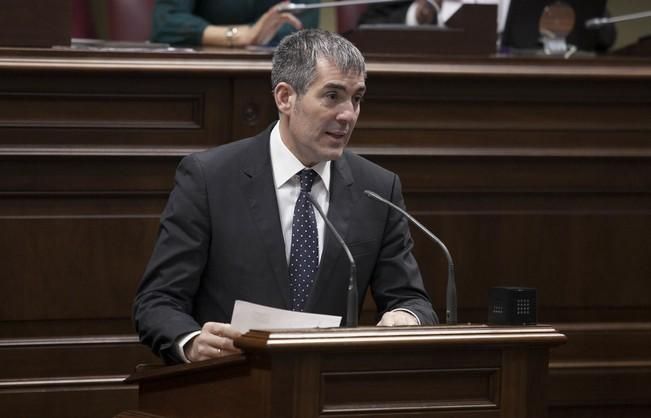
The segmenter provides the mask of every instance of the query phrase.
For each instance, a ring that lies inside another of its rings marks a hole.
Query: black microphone
[[[368,196],[386,204],[399,212],[421,229],[426,235],[441,247],[447,259],[448,267],[448,279],[446,293],[446,323],[452,325],[457,324],[457,297],[454,266],[451,256],[447,248],[439,238],[404,210],[388,200],[369,190],[365,190],[364,193]]]
[[[350,274],[347,294],[346,327],[358,327],[358,295],[356,273],[356,263],[347,245],[334,226],[326,216],[319,204],[314,200],[310,193],[306,193],[308,198],[312,204],[317,210],[329,229],[343,248],[350,262]]]

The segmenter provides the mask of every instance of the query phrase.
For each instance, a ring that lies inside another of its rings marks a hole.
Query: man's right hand
[[[241,335],[241,333],[232,328],[229,324],[213,322],[206,322],[203,326],[199,335],[196,336],[184,346],[184,353],[187,359],[191,362],[195,362],[224,356],[230,354],[242,352],[234,346],[233,340]]]

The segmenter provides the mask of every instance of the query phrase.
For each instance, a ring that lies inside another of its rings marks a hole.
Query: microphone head
[[[585,27],[589,29],[594,29],[599,28],[605,25],[610,23],[608,19],[606,18],[593,18],[585,21]]]
[[[381,198],[378,194],[372,191],[368,190],[364,190],[364,194],[368,196],[366,197],[377,198]]]

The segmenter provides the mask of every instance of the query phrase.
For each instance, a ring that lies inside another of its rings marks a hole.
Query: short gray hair
[[[366,70],[364,58],[360,51],[349,41],[337,34],[319,29],[306,29],[294,33],[284,38],[275,51],[272,60],[271,81],[273,90],[281,82],[287,82],[300,95],[304,94],[316,77],[316,67],[318,59],[325,59],[345,74],[362,74],[366,79]]]

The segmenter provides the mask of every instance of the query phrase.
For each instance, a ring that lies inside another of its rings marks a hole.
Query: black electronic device
[[[537,320],[537,304],[536,300],[537,292],[535,288],[512,287],[495,287],[490,289],[489,294],[488,324],[495,325],[529,325],[536,324]]]

